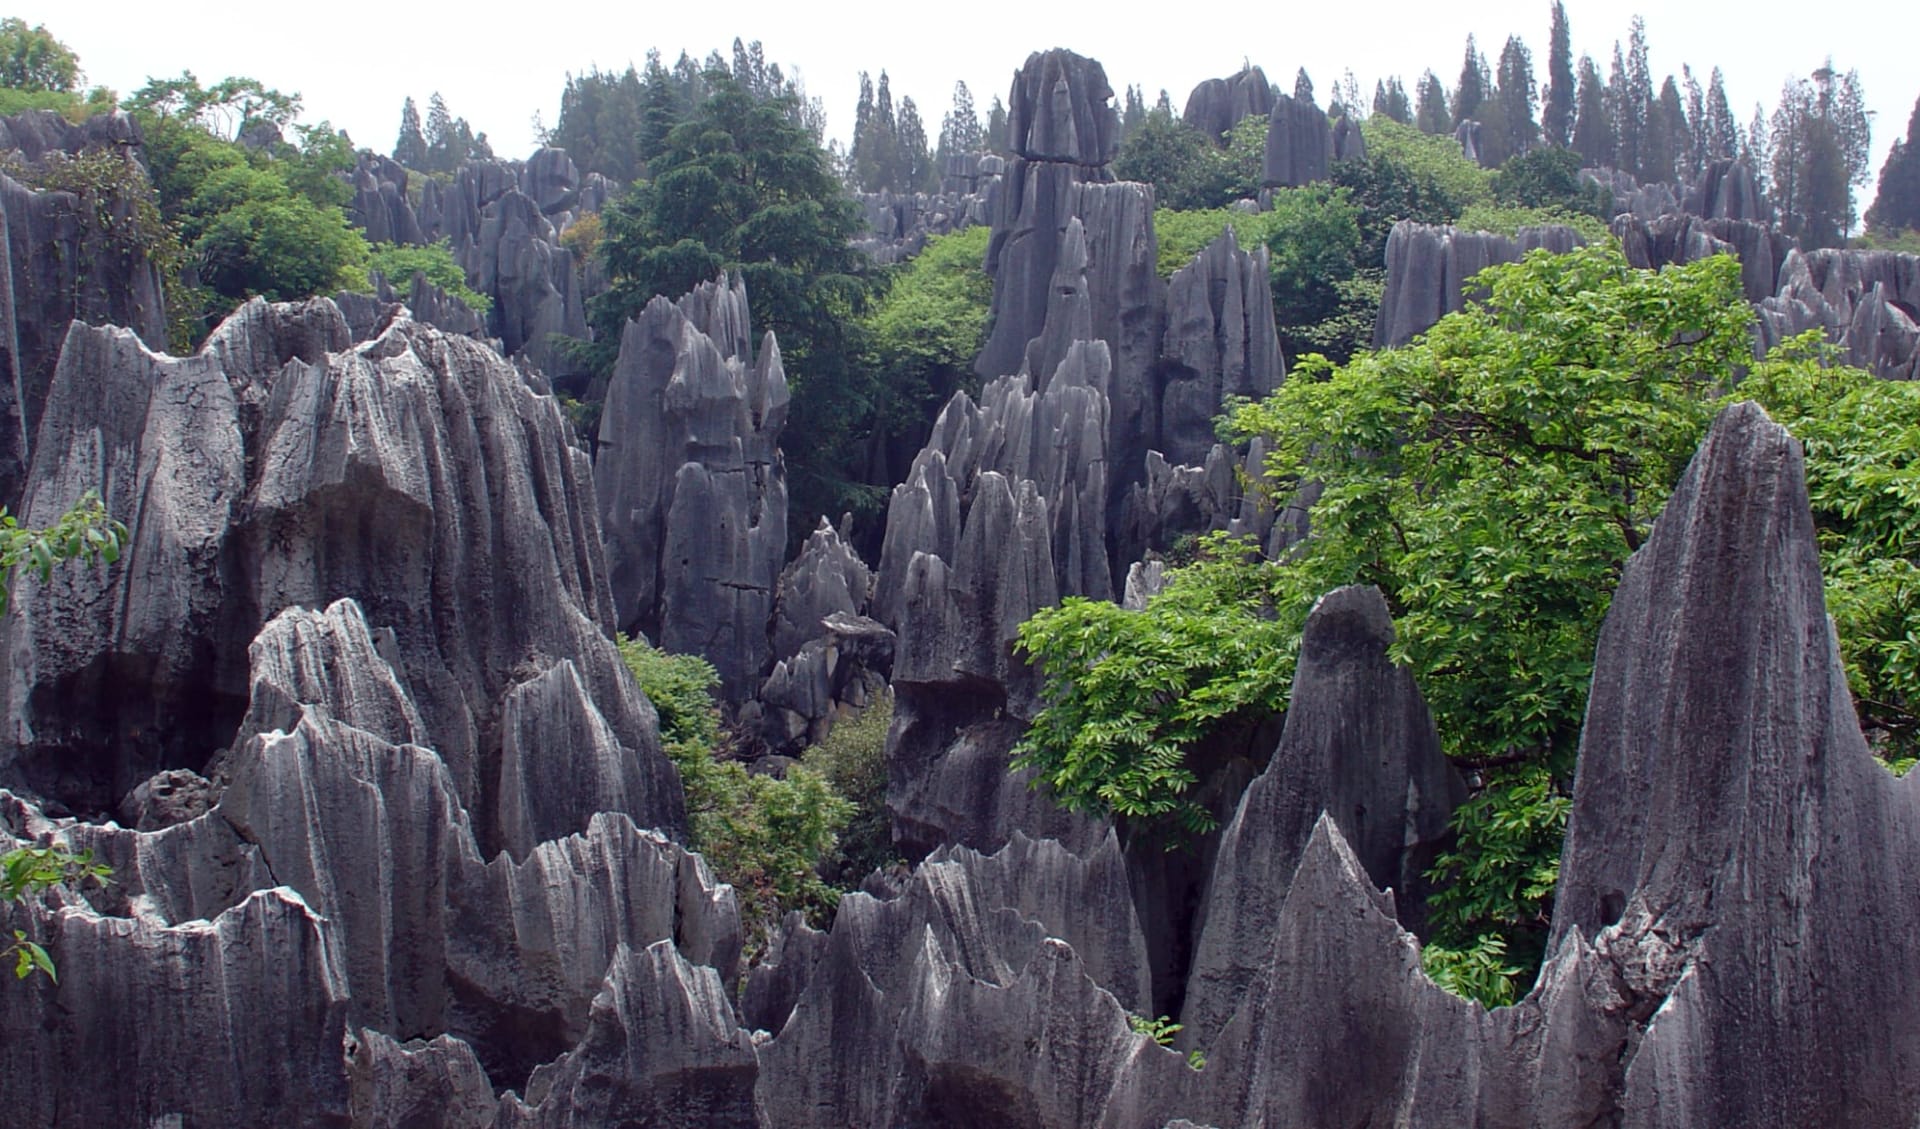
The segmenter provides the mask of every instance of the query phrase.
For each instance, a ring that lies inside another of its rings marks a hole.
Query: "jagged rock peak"
[[[1249,66],[1231,77],[1205,79],[1191,91],[1184,106],[1182,118],[1186,123],[1205,131],[1218,142],[1245,117],[1270,115],[1274,106],[1274,90],[1260,66]]]
[[[135,118],[118,108],[106,112],[93,114],[78,123],[69,121],[59,111],[44,109],[27,110],[17,114],[0,117],[0,153],[15,152],[28,164],[39,164],[48,153],[57,152],[74,155],[95,149],[113,149],[137,155],[144,145],[144,139]]]
[[[1301,101],[1281,93],[1275,97],[1270,115],[1263,160],[1263,183],[1268,187],[1295,187],[1326,179],[1335,155],[1332,127],[1324,111],[1309,101]]]
[[[1008,101],[1008,150],[1027,160],[1061,162],[1084,166],[1106,166],[1118,154],[1120,126],[1113,90],[1100,63],[1061,48],[1031,54],[1013,80]]]
[[[1283,735],[1266,769],[1246,792],[1219,845],[1181,1018],[1191,1045],[1210,1045],[1262,971],[1263,939],[1272,934],[1309,835],[1324,812],[1333,819],[1374,885],[1392,888],[1399,919],[1411,929],[1424,922],[1425,874],[1448,836],[1449,815],[1466,791],[1444,756],[1427,707],[1409,671],[1387,658],[1395,632],[1385,600],[1376,588],[1354,586],[1335,590],[1320,598],[1305,624]]]
[[[1522,227],[1515,237],[1485,232],[1473,232],[1401,220],[1391,229],[1386,250],[1387,281],[1373,337],[1375,348],[1403,346],[1449,313],[1462,309],[1470,296],[1466,292],[1467,280],[1490,264],[1518,261],[1528,251],[1542,248],[1562,254],[1586,242],[1573,228],[1557,225]]]
[[[1284,378],[1285,362],[1279,341],[1268,275],[1268,249],[1258,244],[1251,253],[1240,248],[1232,225],[1173,276],[1169,283],[1167,327],[1162,346],[1164,387],[1159,408],[1159,429],[1155,445],[1174,465],[1203,465],[1214,443],[1213,421],[1228,394],[1258,400],[1274,391]]]
[[[787,491],[779,445],[790,396],[777,344],[769,331],[756,358],[750,350],[749,309],[744,279],[724,274],[674,302],[657,296],[625,328],[599,425],[594,473],[606,536],[606,554],[620,629],[644,634],[669,651],[701,654],[719,671],[727,700],[741,703],[757,689],[773,658],[767,630],[786,541]]]

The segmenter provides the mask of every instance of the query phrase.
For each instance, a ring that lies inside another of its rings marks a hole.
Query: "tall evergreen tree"
[[[985,140],[987,148],[996,153],[1008,154],[1010,149],[1008,133],[1008,114],[1000,97],[995,95],[988,114]]]
[[[1423,75],[1418,87],[1415,123],[1421,131],[1431,134],[1444,134],[1451,132],[1451,124],[1447,93],[1442,83],[1432,71],[1428,70]]]
[[[1362,100],[1358,81],[1351,69],[1347,69],[1336,83],[1334,97],[1328,109],[1330,115],[1347,117],[1355,121],[1363,120],[1369,112],[1369,107]]]
[[[392,155],[393,159],[405,167],[417,170],[424,170],[427,162],[427,144],[420,115],[415,101],[410,96],[405,99],[400,129]]]
[[[1411,103],[1400,79],[1396,76],[1376,84],[1373,111],[1401,124],[1412,124],[1414,119]]]
[[[936,190],[938,178],[923,122],[911,97],[903,97],[899,108],[897,137],[899,189],[909,192],[923,192]]]
[[[1741,159],[1748,164],[1759,187],[1764,191],[1771,192],[1772,139],[1763,107],[1756,101],[1753,115],[1743,137],[1740,152]]]
[[[1618,142],[1614,132],[1612,108],[1596,64],[1590,55],[1583,55],[1580,61],[1577,103],[1577,115],[1572,138],[1572,147],[1587,168],[1612,167],[1615,163]]]
[[[1313,84],[1305,68],[1301,66],[1297,73],[1293,92],[1293,96],[1295,100],[1315,105],[1315,93]]]
[[[1809,80],[1789,80],[1771,122],[1771,191],[1783,225],[1808,248],[1838,246],[1852,228],[1855,218],[1852,187],[1866,180],[1870,140],[1869,124],[1857,73],[1837,74],[1830,60]]]
[[[1644,20],[1636,14],[1630,25],[1629,47],[1623,60],[1617,44],[1614,62],[1615,74],[1610,76],[1610,94],[1614,96],[1615,122],[1618,150],[1618,165],[1643,180],[1656,179],[1648,171],[1647,133],[1655,99],[1649,60]],[[1619,90],[1611,89],[1617,82]]]
[[[1467,40],[1460,78],[1455,90],[1451,110],[1451,127],[1456,128],[1466,120],[1478,120],[1490,83],[1486,60],[1477,49],[1474,38],[1470,33]]]
[[[1704,156],[1707,161],[1737,157],[1740,153],[1742,142],[1740,126],[1730,107],[1725,90],[1722,70],[1716,66],[1711,73],[1705,100],[1705,125],[1702,131],[1705,137]]]
[[[1892,232],[1904,229],[1920,229],[1920,99],[1917,99],[1904,138],[1895,140],[1879,175],[1875,201],[1866,214],[1866,225],[1877,232]]]
[[[938,145],[938,169],[943,175],[946,161],[950,157],[978,152],[982,147],[982,127],[975,109],[971,92],[964,81],[958,81],[954,86],[952,107],[943,118]]]
[[[1561,0],[1555,0],[1552,11],[1548,64],[1548,83],[1541,123],[1547,145],[1562,148],[1568,147],[1571,140],[1576,104],[1576,80],[1572,62],[1570,34],[1567,17]]]
[[[1645,136],[1642,176],[1647,181],[1673,181],[1686,167],[1686,158],[1690,143],[1690,130],[1678,86],[1672,76],[1668,76],[1649,111]]]
[[[1122,122],[1122,141],[1131,136],[1143,123],[1147,114],[1147,110],[1142,89],[1136,84],[1129,84],[1124,94]]]
[[[1540,125],[1535,121],[1536,92],[1530,52],[1518,37],[1509,37],[1501,53],[1497,73],[1496,101],[1499,108],[1499,133],[1496,160],[1503,161],[1507,158],[1525,153],[1540,143]]]

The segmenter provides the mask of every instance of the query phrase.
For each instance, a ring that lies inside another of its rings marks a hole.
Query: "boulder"
[[[1218,143],[1243,119],[1252,116],[1267,116],[1273,111],[1275,90],[1259,66],[1250,66],[1230,77],[1204,80],[1191,91],[1184,106],[1182,118],[1187,124],[1206,132]]]
[[[1295,187],[1327,179],[1334,156],[1333,132],[1326,114],[1311,102],[1298,100],[1284,94],[1276,94],[1270,116],[1263,161],[1262,182],[1266,187]]]

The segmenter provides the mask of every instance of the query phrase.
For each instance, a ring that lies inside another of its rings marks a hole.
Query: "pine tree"
[[[436,91],[430,97],[429,110],[424,128],[424,136],[427,146],[427,155],[423,167],[429,172],[453,172],[465,151],[456,156],[454,149],[458,141],[454,120],[441,94]]]
[[[1731,158],[1740,155],[1742,140],[1740,127],[1727,99],[1721,69],[1716,66],[1711,73],[1706,96],[1706,123],[1703,130],[1706,140],[1704,154],[1707,161]]]
[[[1648,115],[1645,137],[1642,176],[1647,181],[1673,181],[1682,167],[1688,146],[1689,128],[1678,87],[1672,76],[1668,76]]]
[[[1852,187],[1866,180],[1871,133],[1857,74],[1838,75],[1830,61],[1814,73],[1812,81],[1791,79],[1783,89],[1781,101],[1771,120],[1771,190],[1783,226],[1807,248],[1839,246],[1855,221]]]
[[[1400,79],[1394,76],[1383,83],[1376,82],[1373,111],[1401,124],[1413,124],[1413,113],[1408,96]]]
[[[690,109],[682,104],[680,89],[672,72],[668,72],[657,49],[649,51],[642,81],[640,122],[635,155],[641,167],[635,170],[636,178],[644,173],[645,167],[666,151],[668,134]]]
[[[1613,117],[1606,90],[1592,56],[1584,55],[1580,61],[1576,120],[1572,137],[1572,147],[1580,156],[1585,167],[1614,167],[1618,141],[1613,126]]]
[[[1460,79],[1455,89],[1451,111],[1451,128],[1458,128],[1464,121],[1478,119],[1490,83],[1486,61],[1478,51],[1473,36],[1468,36]]]
[[[1613,97],[1615,134],[1617,138],[1618,166],[1643,180],[1651,180],[1647,167],[1647,134],[1654,98],[1644,20],[1636,14],[1630,25],[1629,49],[1623,59],[1616,41],[1613,69],[1609,79],[1609,94]]]
[[[1447,93],[1442,83],[1432,71],[1428,70],[1424,73],[1418,88],[1415,122],[1420,131],[1431,134],[1443,134],[1451,132]]]
[[[1570,144],[1576,103],[1576,80],[1572,63],[1569,25],[1563,4],[1555,0],[1552,11],[1548,65],[1548,85],[1541,125],[1548,145],[1564,149]]]
[[[938,146],[938,167],[943,173],[947,161],[950,157],[978,152],[982,146],[982,128],[975,109],[971,92],[963,80],[954,85],[952,109],[943,117]]]
[[[414,100],[410,96],[405,99],[400,129],[392,155],[393,159],[405,167],[418,170],[425,170],[427,159],[427,145],[418,108]]]
[[[1311,105],[1315,104],[1314,86],[1305,68],[1301,66],[1297,73],[1293,94],[1295,100]]]
[[[858,74],[859,92],[855,114],[855,122],[847,157],[847,166],[850,184],[856,189],[867,190],[867,184],[875,174],[875,157],[873,149],[874,88],[868,72],[862,71]]]
[[[1500,137],[1496,139],[1497,161],[1527,152],[1539,144],[1540,128],[1535,119],[1536,93],[1530,52],[1518,37],[1508,37],[1499,60],[1496,98],[1499,108]]]
[[[1754,112],[1741,144],[1740,157],[1750,168],[1758,186],[1764,191],[1771,193],[1771,177],[1772,139],[1763,107],[1756,101]]]
[[[1368,107],[1361,99],[1359,83],[1351,69],[1346,69],[1335,86],[1334,98],[1328,109],[1329,116],[1343,116],[1356,121],[1362,120],[1367,116]]]
[[[1132,136],[1144,121],[1147,115],[1147,110],[1142,89],[1136,84],[1130,84],[1125,91],[1122,121],[1122,140]]]
[[[995,95],[989,111],[986,129],[986,145],[991,151],[1010,156],[1011,145],[1008,133],[1008,114],[1000,97]]]
[[[1895,140],[1879,175],[1875,201],[1866,214],[1866,225],[1877,232],[1893,232],[1904,229],[1920,229],[1920,99],[1917,99],[1904,138]]]
[[[897,136],[900,189],[907,192],[924,192],[936,189],[938,179],[923,122],[911,97],[904,97],[899,107]]]

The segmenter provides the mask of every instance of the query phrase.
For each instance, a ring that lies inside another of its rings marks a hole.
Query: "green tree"
[[[1468,36],[1460,77],[1454,91],[1451,107],[1450,127],[1456,128],[1468,120],[1478,120],[1488,96],[1492,81],[1485,57],[1478,51],[1473,35]]]
[[[976,153],[984,148],[983,128],[976,113],[972,96],[964,81],[955,83],[952,107],[943,118],[938,142],[937,157],[940,173],[944,175],[946,161],[949,157]],[[1129,87],[1129,95],[1137,100],[1137,88]]]
[[[1611,212],[1611,194],[1600,186],[1584,182],[1580,176],[1581,162],[1579,155],[1569,150],[1548,148],[1533,150],[1510,159],[1495,172],[1492,181],[1492,195],[1500,204],[1529,209],[1559,208],[1570,213],[1586,215],[1605,223]]]
[[[1580,63],[1577,102],[1577,117],[1572,139],[1572,147],[1584,165],[1597,168],[1613,166],[1617,155],[1618,142],[1605,85],[1591,56],[1582,56]]]
[[[1140,613],[1081,599],[1038,614],[1021,630],[1021,646],[1042,672],[1044,707],[1016,754],[1065,806],[1165,827],[1204,828],[1187,752],[1211,735],[1285,705],[1301,624],[1318,595],[1346,582],[1379,585],[1396,615],[1395,657],[1411,667],[1426,694],[1448,754],[1481,785],[1454,819],[1459,843],[1436,868],[1442,887],[1430,907],[1442,963],[1495,1000],[1535,968],[1547,929],[1567,796],[1598,631],[1625,560],[1641,543],[1728,391],[1758,399],[1806,435],[1810,483],[1835,612],[1864,724],[1884,756],[1904,762],[1913,752],[1920,649],[1909,637],[1920,535],[1920,391],[1819,365],[1817,343],[1802,342],[1755,366],[1736,261],[1722,256],[1655,273],[1630,270],[1617,249],[1600,245],[1557,257],[1539,253],[1481,274],[1489,298],[1445,319],[1412,347],[1360,356],[1342,368],[1302,363],[1273,397],[1235,412],[1234,429],[1267,439],[1269,488],[1283,496],[1306,479],[1324,484],[1309,540],[1275,562],[1248,545],[1217,536]]]
[[[1875,232],[1889,233],[1907,229],[1920,229],[1920,99],[1917,99],[1904,138],[1895,140],[1880,171],[1875,201],[1866,214],[1866,226]]]
[[[434,244],[423,246],[384,243],[372,245],[367,269],[378,272],[397,288],[405,288],[416,273],[424,276],[428,282],[461,301],[477,313],[484,315],[491,309],[492,299],[467,287],[465,272],[454,257],[446,239]]]
[[[1447,94],[1441,80],[1429,69],[1424,74],[1417,88],[1417,103],[1415,113],[1415,124],[1421,132],[1429,134],[1447,134],[1451,132],[1451,128]]]
[[[793,394],[789,430],[808,439],[788,451],[794,530],[810,529],[818,515],[877,508],[885,490],[859,477],[863,444],[892,391],[861,364],[860,320],[871,287],[865,259],[850,244],[860,228],[859,216],[813,135],[795,118],[792,92],[757,99],[724,69],[712,69],[703,78],[707,99],[668,135],[666,147],[653,161],[653,180],[637,184],[603,213],[601,251],[612,281],[589,307],[600,342],[618,343],[622,324],[655,296],[677,297],[726,268],[745,276],[758,323],[776,332]]]
[[[1377,82],[1373,105],[1373,114],[1384,116],[1401,124],[1412,124],[1414,119],[1411,104],[1400,79],[1396,76],[1381,82]]]
[[[0,86],[25,91],[56,93],[75,93],[82,78],[78,58],[71,49],[57,39],[42,25],[29,26],[17,17],[0,18]]]
[[[1153,184],[1157,205],[1181,210],[1201,210],[1220,207],[1234,199],[1232,171],[1222,153],[1205,133],[1166,110],[1157,108],[1147,113],[1145,120],[1122,146],[1112,168],[1117,179]]]
[[[426,168],[427,148],[419,111],[412,97],[408,96],[404,101],[401,124],[392,153],[392,158],[406,168],[418,170]]]
[[[1567,148],[1571,142],[1576,101],[1576,81],[1572,62],[1570,33],[1565,9],[1561,0],[1555,0],[1553,5],[1548,58],[1548,82],[1541,123],[1546,142],[1550,147]]]
[[[1839,246],[1855,222],[1852,187],[1864,183],[1869,169],[1870,126],[1857,73],[1838,74],[1829,60],[1809,81],[1796,78],[1786,84],[1770,125],[1771,161],[1769,185],[1783,227],[1807,248]]]

